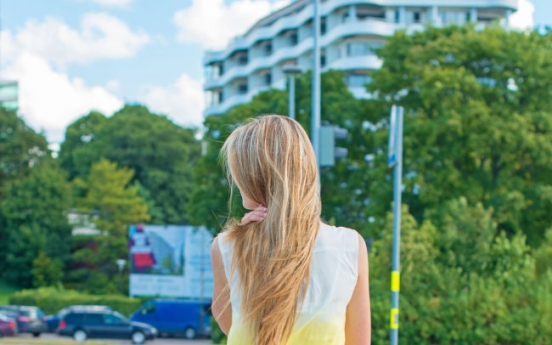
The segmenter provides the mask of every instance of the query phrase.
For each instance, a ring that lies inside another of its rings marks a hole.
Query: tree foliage
[[[57,264],[63,267],[69,258],[71,231],[66,214],[70,205],[70,188],[63,173],[53,165],[44,165],[31,168],[28,176],[11,182],[5,186],[3,198],[0,202],[0,226],[4,247],[2,252],[3,262],[0,270],[7,281],[21,287],[32,287],[34,278],[32,270],[35,258],[42,252]]]
[[[150,219],[144,199],[138,195],[138,186],[128,186],[133,177],[134,173],[131,169],[125,168],[117,168],[117,164],[104,159],[93,164],[88,177],[86,180],[75,179],[75,185],[83,191],[84,197],[77,200],[80,212],[89,215],[92,220],[100,230],[105,231],[114,236],[123,237],[127,236],[127,230],[129,225],[145,222]]]
[[[50,159],[49,151],[47,142],[43,135],[37,133],[33,130],[19,117],[13,112],[0,107],[0,187],[9,181],[24,177],[28,174],[30,168]],[[0,197],[2,192],[0,190]]]
[[[127,289],[128,281],[122,282],[115,260],[128,258],[128,225],[136,224],[149,221],[150,217],[147,211],[146,201],[139,194],[139,186],[130,184],[135,171],[124,167],[118,168],[117,164],[104,159],[93,164],[86,180],[75,179],[75,185],[81,192],[82,198],[77,199],[78,208],[81,214],[91,220],[103,234],[96,236],[77,236],[73,238],[71,262],[65,280],[67,286],[91,293],[118,293],[120,287]]]
[[[536,245],[552,222],[552,213],[548,212],[552,205],[552,117],[550,111],[552,107],[552,67],[551,34],[508,32],[494,26],[480,31],[468,26],[428,30],[411,35],[401,32],[396,34],[378,54],[385,61],[381,69],[373,73],[374,82],[368,87],[382,104],[396,103],[406,108],[405,131],[405,169],[412,177],[407,183],[406,198],[418,220],[422,218],[424,210],[438,206],[447,200],[464,196],[471,202],[481,202],[486,207],[492,207],[500,228],[512,234],[523,229],[532,244]],[[381,137],[378,145],[383,148],[385,139]],[[420,192],[413,195],[414,187]]]
[[[138,182],[148,193],[141,192],[142,197],[148,195],[155,223],[176,224],[188,224],[188,217],[184,208],[192,189],[191,169],[200,155],[200,145],[194,137],[194,131],[176,125],[165,117],[151,113],[146,107],[135,105],[127,105],[108,119],[101,114],[93,112],[70,125],[66,132],[66,140],[62,146],[60,154],[61,165],[67,170],[72,178],[85,179],[93,164],[103,158],[115,162],[118,166],[130,168],[134,171],[133,182]]]

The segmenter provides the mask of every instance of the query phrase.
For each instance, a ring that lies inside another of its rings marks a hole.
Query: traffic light
[[[349,149],[335,146],[335,141],[345,139],[348,137],[348,132],[346,129],[330,125],[324,125],[320,127],[319,134],[319,165],[322,167],[334,166],[336,159],[346,158]]]

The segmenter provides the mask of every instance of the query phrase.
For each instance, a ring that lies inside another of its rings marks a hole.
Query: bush
[[[213,344],[227,344],[227,338],[220,328],[214,317],[211,317],[210,321],[211,323],[211,340]]]
[[[93,295],[81,293],[71,290],[67,290],[52,288],[41,288],[32,290],[22,290],[11,295],[9,299],[9,303],[15,305],[31,305],[40,307],[46,314],[52,314],[67,306],[76,305],[106,305],[119,312],[125,315],[129,315],[138,309],[143,302],[141,298],[131,298],[119,295]]]

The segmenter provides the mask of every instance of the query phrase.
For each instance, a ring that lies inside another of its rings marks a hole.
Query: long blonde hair
[[[231,186],[235,183],[242,192],[252,200],[266,206],[267,214],[263,221],[251,223],[244,226],[232,220],[224,227],[229,239],[233,240],[234,252],[231,272],[238,272],[241,295],[242,320],[249,328],[255,345],[284,345],[289,338],[308,285],[311,259],[315,240],[319,229],[321,208],[319,193],[316,158],[307,134],[298,122],[287,117],[276,115],[263,115],[238,128],[228,138],[220,152],[225,160]]]

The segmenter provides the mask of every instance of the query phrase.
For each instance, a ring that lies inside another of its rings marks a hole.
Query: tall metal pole
[[[312,81],[312,100],[311,131],[311,139],[317,161],[319,163],[319,133],[321,113],[320,110],[320,102],[321,98],[320,91],[321,86],[320,77],[320,34],[320,15],[319,10],[320,4],[320,0],[313,0],[314,15],[313,18],[313,58]]]
[[[295,119],[295,75],[291,73],[289,84],[290,82],[289,89],[289,109],[288,116],[293,119]]]
[[[394,109],[396,112],[396,117],[394,141],[394,148],[396,156],[396,161],[394,165],[394,198],[393,221],[393,237],[392,260],[391,285],[391,302],[390,325],[390,345],[398,345],[399,311],[400,272],[400,242],[401,226],[402,180],[403,154],[403,130],[404,108],[399,107]]]

